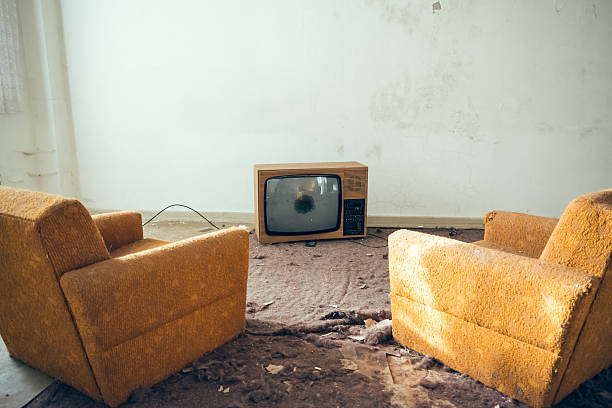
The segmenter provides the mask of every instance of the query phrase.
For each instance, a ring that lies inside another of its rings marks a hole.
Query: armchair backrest
[[[539,259],[576,268],[594,276],[602,278],[610,264],[612,253],[612,190],[606,190],[581,196],[573,200],[567,207],[550,237]]]
[[[102,237],[85,207],[78,201],[51,194],[0,186],[0,215],[12,220],[7,222],[6,229],[1,232],[0,240],[11,239],[24,233],[28,226],[34,228],[42,244],[43,253],[28,252],[32,257],[41,256],[48,257],[58,278],[65,272],[110,258]]]
[[[554,402],[558,402],[582,383],[612,364],[612,301],[612,189],[579,196],[570,203],[561,217],[540,257],[544,261],[553,262],[578,269],[602,279],[577,341]]]
[[[86,209],[77,201],[54,195],[0,186],[0,333],[11,355],[46,373],[78,388],[87,390],[94,395],[99,393],[78,333],[59,283],[61,275],[70,270],[110,258],[101,236]]]

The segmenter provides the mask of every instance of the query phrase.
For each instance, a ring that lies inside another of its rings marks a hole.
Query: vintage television
[[[366,220],[367,212],[368,167],[358,162],[328,162],[323,163],[273,164],[255,164],[254,169],[255,193],[255,229],[258,240],[263,243],[271,243],[292,241],[326,239],[364,237],[367,232]]]

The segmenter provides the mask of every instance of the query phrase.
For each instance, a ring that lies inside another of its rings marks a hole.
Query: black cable
[[[375,249],[388,247],[388,244],[380,246],[378,246],[368,245],[355,239],[354,239],[350,241],[352,242],[369,248],[375,248]],[[362,239],[364,239],[371,236],[374,237],[387,241],[389,239],[375,234],[369,233]]]
[[[221,229],[218,227],[207,218],[199,212],[196,210],[186,205],[182,204],[172,204],[167,206],[157,213],[152,217],[144,223],[142,224],[143,228],[146,225],[167,209],[176,206],[178,206],[186,208],[194,212],[204,219],[211,225],[218,230]]]
[[[388,245],[378,246],[373,246],[365,244],[361,242],[355,240],[351,240],[350,242],[370,248],[386,248],[387,246]]]
[[[365,244],[362,243],[357,241],[350,241],[352,242],[365,247],[377,249],[384,248],[388,247],[386,246],[388,245],[378,246],[372,246]]]
[[[388,246],[389,245],[378,246],[374,246],[365,244],[362,242],[355,240],[350,240],[350,242],[370,248],[384,248]]]
[[[388,237],[384,237],[374,234],[370,233],[369,232],[367,236],[371,236],[387,241],[388,239]]]

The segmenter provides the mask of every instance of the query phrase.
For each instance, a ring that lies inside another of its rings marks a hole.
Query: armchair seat
[[[549,406],[558,402],[583,382],[612,364],[612,278],[609,271],[612,253],[612,190],[581,196],[570,204],[560,220],[506,212],[490,212],[485,217],[485,240],[471,244],[411,231],[397,231],[389,237],[389,263],[394,337],[403,345],[433,356],[455,369],[468,374],[508,395],[537,407]]]
[[[490,249],[522,256],[531,257],[529,254],[518,249],[491,241],[483,240],[479,240],[481,241],[476,241],[471,243],[471,244]]]
[[[165,245],[169,244],[172,242],[156,239],[146,238],[125,245],[120,247],[116,249],[110,250],[110,256],[113,258],[121,257],[123,256],[132,254]]]
[[[157,383],[196,359],[239,334],[244,329],[248,257],[248,232],[236,228],[175,242],[143,238],[140,213],[124,212],[91,216],[78,201],[41,193],[0,186],[0,276],[0,333],[11,355],[109,405],[116,406],[125,401],[133,390]]]

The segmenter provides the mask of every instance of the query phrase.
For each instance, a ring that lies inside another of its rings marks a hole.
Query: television
[[[255,229],[258,240],[264,243],[327,239],[364,237],[367,232],[366,218],[367,210],[368,167],[357,162],[328,162],[322,163],[268,164],[254,164],[255,200]]]

